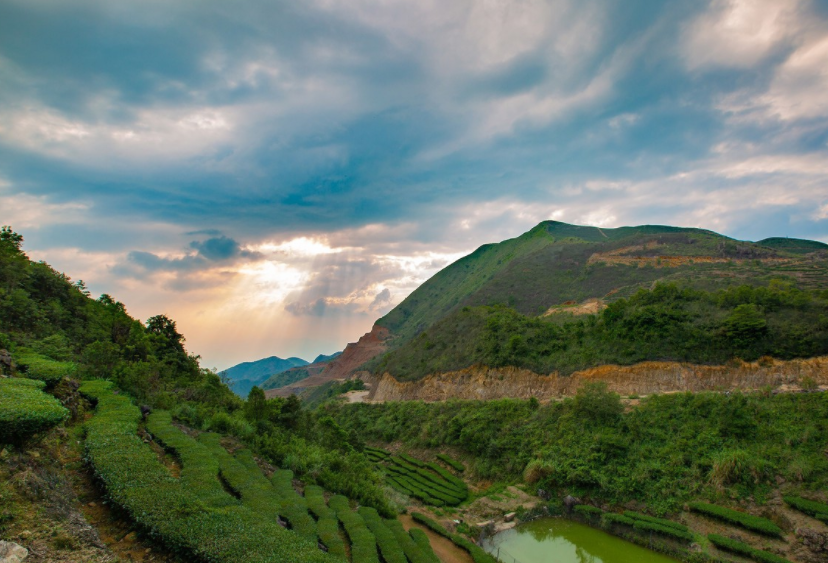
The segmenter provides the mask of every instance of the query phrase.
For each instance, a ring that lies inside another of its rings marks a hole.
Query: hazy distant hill
[[[255,361],[241,363],[223,371],[222,374],[230,380],[231,389],[240,396],[246,397],[253,386],[260,386],[271,376],[293,368],[308,365],[308,361],[295,357],[284,359],[274,356]]]
[[[328,364],[341,355],[343,352],[335,352],[334,354],[328,355],[321,354],[310,364],[297,367],[275,374],[260,384],[259,387],[265,390],[277,389],[295,383],[322,372]]]
[[[316,357],[312,363],[313,364],[327,363],[340,356],[343,352],[339,351],[332,354],[328,355],[321,354]]]

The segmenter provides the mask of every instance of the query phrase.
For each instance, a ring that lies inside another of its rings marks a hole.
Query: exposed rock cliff
[[[267,398],[297,394],[305,389],[319,386],[329,381],[349,378],[364,363],[387,350],[386,342],[391,336],[388,329],[374,324],[371,331],[362,336],[356,343],[349,343],[341,354],[331,361],[318,373],[289,385],[280,388],[268,390],[265,393]]]
[[[607,365],[576,372],[569,376],[560,376],[556,373],[540,375],[524,369],[475,366],[458,371],[430,375],[416,382],[399,382],[386,372],[373,386],[368,400],[386,401],[399,400],[417,400],[436,401],[454,399],[536,398],[546,400],[573,395],[584,382],[605,381],[609,389],[622,395],[646,395],[654,393],[741,390],[757,389],[765,387],[828,385],[828,356],[802,360],[781,361],[768,358],[757,362],[735,362],[721,366],[696,365],[673,362],[645,362],[630,366]]]

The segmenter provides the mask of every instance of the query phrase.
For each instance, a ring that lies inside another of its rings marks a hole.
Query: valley
[[[528,563],[503,543],[519,537],[568,542],[565,551],[614,563],[614,551],[700,563],[740,562],[814,563],[828,558],[828,244],[787,239],[741,242],[705,230],[652,226],[599,229],[545,221],[519,238],[485,246],[443,269],[377,322],[371,331],[338,354],[307,360],[275,357],[243,364],[219,374],[201,367],[172,320],[161,314],[141,323],[109,294],[96,299],[46,264],[29,260],[16,233],[4,229],[0,247],[0,376],[0,500],[0,539],[27,550],[26,561],[268,562],[497,563]],[[602,533],[629,542],[601,550]]]

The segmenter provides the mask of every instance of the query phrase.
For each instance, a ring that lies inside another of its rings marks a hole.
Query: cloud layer
[[[216,366],[273,354],[313,356],[342,347],[440,267],[479,245],[519,234],[544,219],[605,225],[656,223],[706,227],[746,240],[781,235],[828,239],[828,8],[819,0],[716,0],[694,3],[605,0],[420,1],[318,0],[303,3],[255,0],[242,3],[207,1],[116,3],[102,1],[8,0],[0,5],[0,219],[24,233],[30,253],[121,299],[142,318],[163,310],[177,318],[194,350]]]

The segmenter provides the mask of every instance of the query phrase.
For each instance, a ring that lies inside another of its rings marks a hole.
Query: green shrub
[[[317,531],[320,540],[327,548],[329,553],[335,554],[344,557],[346,552],[344,542],[339,533],[339,521],[334,510],[327,506],[324,499],[324,492],[322,488],[316,485],[306,485],[304,490],[305,500],[310,511],[317,516]]]
[[[386,525],[375,509],[368,507],[360,507],[358,512],[362,517],[366,525],[374,536],[380,553],[383,559],[387,563],[407,563],[406,556],[395,535]]]
[[[432,462],[426,464],[428,468],[434,471],[449,483],[453,485],[456,489],[467,492],[468,491],[466,483],[440,466]]]
[[[632,527],[634,527],[636,520],[624,515],[610,512],[605,512],[601,517],[602,524],[605,525],[616,523],[623,524]]]
[[[679,530],[673,527],[663,525],[642,520],[636,520],[634,523],[634,528],[639,531],[643,531],[654,532],[666,536],[685,541],[693,541],[694,537],[690,532]]]
[[[380,448],[374,448],[369,446],[365,446],[364,450],[366,454],[369,454],[373,456],[377,457],[381,459],[386,459],[390,457],[391,453],[387,451]]]
[[[440,563],[433,551],[427,537],[424,545],[415,541],[411,535],[405,531],[400,521],[396,519],[388,519],[384,521],[387,528],[391,530],[410,563]],[[422,530],[417,530],[422,533]]]
[[[454,469],[459,472],[464,472],[465,468],[463,464],[453,459],[449,456],[444,454],[437,454],[436,457]]]
[[[292,470],[277,470],[271,477],[271,482],[277,494],[281,499],[280,506],[280,513],[299,534],[309,538],[316,537],[316,524],[308,512],[308,507],[305,498],[298,494],[292,485],[293,475]]]
[[[221,507],[235,505],[239,505],[240,501],[229,494],[224,488],[219,480],[220,467],[214,452],[184,433],[173,425],[170,413],[166,411],[154,411],[147,419],[147,429],[167,450],[172,452],[180,459],[182,466],[180,479],[183,487],[197,496],[208,507]]]
[[[429,539],[426,533],[422,530],[418,528],[410,528],[409,533],[411,538],[420,548],[424,553],[433,554]],[[433,563],[440,563],[439,559],[434,555]]]
[[[340,495],[334,495],[329,501],[329,506],[336,511],[337,516],[343,525],[351,543],[351,558],[354,563],[378,563],[379,559],[375,537],[370,531],[361,515],[351,510],[347,498]]]
[[[113,394],[111,381],[88,381],[81,388],[81,392],[97,401],[96,415],[86,423],[86,457],[104,486],[111,501],[125,510],[135,522],[151,535],[159,538],[173,550],[183,552],[196,559],[218,563],[236,563],[242,553],[247,560],[271,563],[290,561],[301,563],[321,563],[337,561],[334,557],[319,550],[315,544],[272,522],[266,521],[245,506],[230,506],[210,508],[178,479],[172,477],[153,452],[137,435],[141,413],[126,396]]]
[[[75,373],[77,369],[77,365],[72,362],[56,361],[36,353],[32,352],[26,352],[15,356],[15,360],[18,366],[19,371],[24,372],[28,378],[44,381],[48,387],[52,387],[61,381],[65,377],[69,376]]]
[[[339,532],[339,519],[335,516],[327,516],[319,519],[317,523],[317,531],[320,541],[328,550],[329,554],[345,559],[347,558],[345,544]]]
[[[747,557],[761,563],[791,563],[789,560],[769,552],[756,549],[744,543],[716,534],[709,534],[708,538],[717,548]]]
[[[218,461],[222,478],[241,497],[242,503],[268,521],[276,521],[280,516],[287,521],[291,530],[313,542],[317,539],[316,524],[312,517],[308,514],[305,499],[291,489],[293,494],[286,494],[282,491],[278,491],[264,475],[249,450],[243,449],[236,452],[235,457],[229,454],[221,444],[221,436],[214,433],[204,433],[199,436],[199,442],[205,445]]]
[[[410,464],[418,468],[425,467],[425,463],[404,453],[400,453],[398,457],[401,458]]]
[[[785,496],[783,498],[786,503],[792,507],[811,516],[824,521],[825,515],[828,514],[828,504],[799,497],[793,496]]]
[[[0,378],[0,443],[19,443],[38,433],[53,427],[65,420],[69,415],[69,411],[54,397],[41,391],[45,385],[42,381],[20,378]]]
[[[411,514],[414,520],[426,526],[435,532],[451,540],[454,544],[468,552],[475,563],[497,563],[497,560],[471,541],[460,535],[451,533],[438,523],[431,519],[419,513],[415,512]]]
[[[650,516],[632,511],[625,511],[624,515],[630,518],[643,521],[662,526],[670,527],[680,531],[686,532],[689,531],[688,527],[682,524],[669,520]]]
[[[602,515],[603,511],[599,508],[589,505],[585,505],[581,504],[574,506],[574,512],[587,518],[590,518]]]
[[[692,510],[727,522],[761,534],[777,537],[781,537],[783,533],[781,529],[770,520],[719,506],[700,502],[693,502],[688,504]]]

